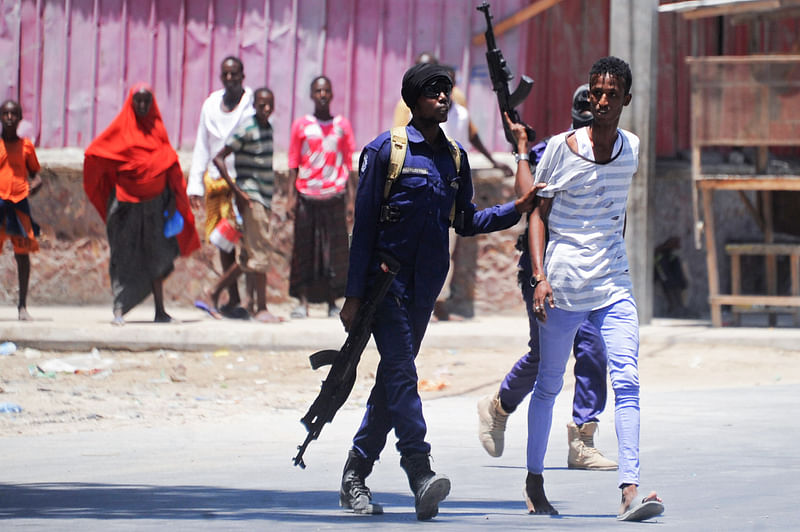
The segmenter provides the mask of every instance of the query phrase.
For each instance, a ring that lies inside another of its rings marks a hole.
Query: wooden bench
[[[743,310],[748,310],[754,307],[772,307],[773,310],[766,309],[769,314],[769,325],[775,325],[775,312],[786,311],[778,307],[790,308],[794,315],[794,326],[800,326],[800,244],[784,243],[732,243],[725,245],[725,251],[731,258],[731,296],[718,296],[725,299],[719,304],[728,304],[733,306],[734,319],[737,325],[740,323],[740,315]],[[764,256],[766,267],[767,295],[741,295],[741,255]],[[790,296],[777,296],[776,259],[780,256],[788,256],[790,260]]]

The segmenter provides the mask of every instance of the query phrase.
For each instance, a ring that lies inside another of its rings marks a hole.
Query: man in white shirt
[[[534,182],[547,185],[537,193],[540,201],[530,216],[529,233],[534,312],[539,321],[540,363],[529,411],[527,460],[526,499],[530,513],[550,515],[559,514],[546,498],[543,483],[544,459],[552,421],[553,404],[563,385],[563,377],[576,332],[586,319],[600,331],[607,353],[608,368],[615,397],[615,425],[618,440],[619,486],[623,493],[617,520],[641,521],[664,513],[663,503],[655,492],[639,498],[639,427],[640,423],[638,359],[639,329],[623,237],[628,189],[638,165],[639,138],[632,133],[618,128],[621,113],[631,100],[632,75],[628,64],[616,57],[606,57],[595,62],[589,73],[589,102],[594,122],[586,127],[554,136],[549,142],[536,168],[535,181],[526,160],[517,166],[517,191],[529,191]],[[516,140],[518,154],[528,154],[528,142],[524,127],[509,123]]]
[[[239,58],[230,55],[221,62],[221,78],[224,88],[211,93],[202,106],[187,187],[187,191],[192,207],[196,209],[206,208],[205,236],[207,240],[221,219],[236,220],[232,202],[233,193],[212,162],[215,155],[223,148],[228,137],[241,122],[254,114],[252,89],[243,85],[244,77],[243,64]],[[228,289],[228,302],[221,310],[232,317],[245,317],[247,313],[239,307],[241,300],[237,287],[234,283]],[[228,270],[235,262],[235,250],[227,251],[220,248],[220,260],[223,272]],[[206,293],[195,304],[217,319],[221,317],[220,311],[208,304],[209,298]],[[235,178],[236,173],[232,157],[225,160],[229,175]]]

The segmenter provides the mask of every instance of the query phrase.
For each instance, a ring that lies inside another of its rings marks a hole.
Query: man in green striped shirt
[[[244,270],[254,282],[256,304],[253,317],[258,321],[269,323],[283,321],[268,311],[266,300],[266,275],[271,244],[270,218],[272,198],[274,193],[273,148],[273,130],[268,120],[274,108],[274,95],[269,88],[260,88],[254,92],[255,115],[249,120],[245,121],[234,131],[224,147],[213,160],[221,175],[233,190],[237,208],[242,219],[242,236],[239,260],[225,272],[211,291],[204,294],[214,309],[219,295],[226,287],[235,282]],[[223,160],[233,152],[237,176],[234,182],[227,170]]]

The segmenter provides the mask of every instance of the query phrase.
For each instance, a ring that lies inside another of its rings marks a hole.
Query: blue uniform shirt
[[[415,305],[432,307],[446,277],[449,266],[448,232],[451,207],[456,201],[456,213],[463,212],[463,225],[455,227],[458,234],[468,236],[510,228],[520,219],[513,202],[480,210],[472,203],[473,189],[467,155],[461,147],[461,167],[458,175],[444,134],[440,134],[435,145],[429,145],[415,127],[407,125],[408,146],[402,171],[393,185],[387,203],[398,214],[397,221],[380,221],[381,206],[384,202],[384,188],[390,156],[390,132],[384,132],[363,149],[359,167],[359,181],[355,204],[355,219],[351,246],[346,296],[364,298],[372,277],[379,268],[378,252],[387,252],[400,262],[400,271],[389,291],[397,296],[406,297]]]

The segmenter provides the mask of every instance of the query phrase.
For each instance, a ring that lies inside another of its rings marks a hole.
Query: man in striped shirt
[[[608,57],[596,61],[589,73],[589,101],[594,121],[589,126],[557,135],[549,142],[532,178],[527,162],[517,165],[517,190],[529,190],[534,183],[543,183],[547,186],[538,192],[540,200],[529,219],[529,243],[534,291],[534,311],[539,322],[541,360],[529,411],[526,496],[530,513],[553,515],[558,513],[547,500],[543,486],[544,459],[552,421],[553,403],[563,384],[563,377],[576,332],[587,318],[600,332],[606,347],[609,372],[615,395],[615,425],[618,439],[619,487],[622,491],[622,501],[618,513],[618,520],[641,521],[663,513],[663,504],[654,491],[644,498],[638,498],[639,472],[639,428],[638,321],[623,238],[628,189],[638,165],[639,137],[617,127],[623,108],[630,103],[632,78],[629,66],[619,58]],[[528,154],[528,142],[524,127],[514,124],[512,128],[519,153]]]
[[[204,295],[211,308],[216,308],[217,300],[223,289],[236,282],[243,270],[253,281],[256,297],[254,319],[266,323],[283,321],[268,311],[266,300],[266,275],[271,244],[270,218],[272,198],[274,193],[273,148],[273,130],[268,120],[274,108],[274,96],[269,88],[259,88],[254,93],[255,115],[237,128],[213,160],[215,165],[233,192],[237,208],[242,219],[242,243],[239,259],[224,272],[212,291]],[[235,182],[227,170],[225,159],[233,152],[236,175]]]
[[[600,333],[588,319],[578,328],[573,345],[575,385],[572,414],[572,419],[567,425],[569,451],[567,459],[568,468],[601,471],[618,469],[617,463],[605,457],[594,445],[594,435],[598,428],[599,417],[605,408],[607,393],[607,374],[604,343]],[[533,301],[534,289],[529,282],[532,276],[530,256],[528,246],[528,229],[518,239],[517,247],[521,252],[518,267],[518,281],[526,308],[529,324],[529,334],[528,351],[514,365],[504,378],[496,392],[478,401],[479,427],[479,438],[484,448],[491,456],[498,457],[503,454],[505,426],[508,418],[532,391],[538,374],[540,357],[538,320],[534,312]],[[588,100],[589,84],[583,84],[574,91],[571,109],[572,124],[570,129],[577,130],[590,124],[593,119]],[[540,161],[550,136],[532,147],[529,152],[516,155],[522,158],[529,157],[534,166]],[[530,180],[516,183],[529,188],[531,184]]]

